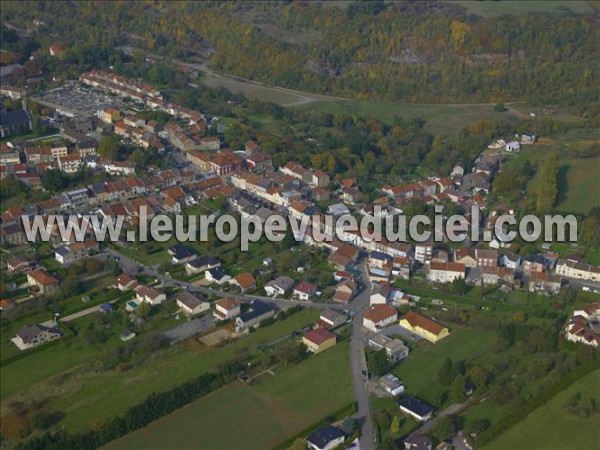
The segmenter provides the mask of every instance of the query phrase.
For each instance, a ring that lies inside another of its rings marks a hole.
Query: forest
[[[114,48],[126,44],[159,54],[180,59],[206,61],[217,70],[275,85],[351,98],[366,98],[412,102],[490,102],[525,101],[531,104],[549,103],[566,105],[598,103],[598,59],[589,56],[598,52],[598,14],[580,15],[568,12],[514,16],[506,15],[485,18],[469,14],[461,6],[444,2],[393,2],[369,1],[353,3],[346,9],[328,6],[320,2],[40,2],[4,2],[1,15],[3,49],[18,53],[25,59],[29,50],[59,41],[68,46],[60,66],[54,61],[49,64],[63,71],[66,63],[71,76],[94,65],[105,66],[119,64],[119,54]],[[4,24],[34,33],[35,41],[17,39],[15,30]],[[42,27],[31,30],[33,21],[42,18]]]

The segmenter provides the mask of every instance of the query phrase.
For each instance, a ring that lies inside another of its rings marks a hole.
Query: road
[[[119,263],[124,272],[136,275],[141,267],[143,274],[153,277],[160,281],[163,285],[186,288],[188,291],[201,293],[207,295],[211,295],[234,298],[244,302],[250,302],[254,300],[260,300],[265,302],[282,306],[301,306],[319,309],[334,309],[339,310],[352,308],[347,306],[328,303],[309,302],[303,301],[245,294],[237,294],[225,291],[201,286],[191,283],[171,278],[170,276],[162,275],[157,272],[155,268],[147,266],[132,259],[115,250],[107,248],[106,251],[115,258],[119,257]]]
[[[60,322],[68,322],[87,315],[98,312],[99,305],[94,306],[90,307],[75,313],[59,318]],[[47,326],[51,326],[55,325],[54,320],[51,320],[46,322],[42,323],[42,325]],[[118,300],[113,300],[107,303],[114,303]]]
[[[369,307],[370,293],[370,288],[367,281],[365,264],[361,264],[358,280],[363,289],[355,298],[352,303],[355,314],[353,318],[350,347],[351,376],[355,401],[357,410],[355,414],[360,431],[359,444],[359,449],[371,450],[375,450],[375,442],[374,431],[371,414],[371,409],[369,393],[367,385],[368,377],[362,374],[367,373],[367,369],[364,342],[365,338],[362,323],[364,312]]]
[[[374,430],[372,422],[369,392],[367,386],[368,378],[362,374],[367,370],[362,322],[363,314],[369,305],[370,295],[370,288],[366,271],[366,266],[362,263],[357,281],[362,290],[349,305],[337,305],[329,303],[318,303],[259,296],[242,294],[234,294],[224,291],[205,287],[174,279],[168,276],[158,274],[155,268],[143,265],[115,250],[106,248],[106,250],[113,258],[117,258],[122,269],[126,272],[136,274],[141,269],[144,274],[154,277],[167,286],[183,287],[193,292],[198,292],[209,295],[232,297],[246,302],[257,299],[281,306],[294,306],[298,305],[320,309],[345,309],[354,313],[352,325],[350,348],[350,355],[351,377],[357,410],[355,414],[360,431],[360,437],[359,441],[360,449],[369,450],[375,450],[374,435]]]

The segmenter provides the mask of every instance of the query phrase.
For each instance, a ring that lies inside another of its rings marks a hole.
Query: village
[[[249,256],[217,244],[128,242],[123,237],[116,243],[96,242],[91,228],[83,242],[61,240],[57,223],[49,243],[28,243],[22,223],[22,216],[76,215],[80,224],[95,215],[101,218],[126,216],[128,229],[138,225],[143,208],[150,218],[157,214],[181,215],[231,212],[243,218],[256,217],[264,224],[273,213],[301,217],[353,215],[358,218],[373,213],[376,207],[385,218],[400,215],[415,198],[430,206],[453,206],[468,212],[473,204],[482,210],[481,233],[491,231],[499,214],[516,214],[510,205],[495,209],[486,206],[493,179],[510,155],[536,142],[536,135],[524,134],[516,140],[494,142],[482,152],[472,167],[455,166],[451,173],[425,179],[381,185],[376,200],[363,203],[361,186],[354,177],[340,179],[290,161],[276,168],[270,155],[252,140],[239,149],[223,148],[220,137],[208,133],[216,119],[165,101],[158,88],[104,71],[92,71],[81,75],[78,82],[32,100],[55,111],[52,121],[59,131],[46,142],[31,141],[2,143],[0,175],[42,192],[42,175],[52,169],[71,175],[85,169],[108,176],[105,181],[73,187],[39,202],[24,201],[21,206],[9,208],[0,217],[0,231],[6,280],[14,286],[15,295],[1,300],[2,313],[36,299],[58,294],[64,286],[67,270],[89,260],[101,262],[116,261],[115,270],[102,279],[112,297],[96,295],[93,304],[85,300],[68,315],[57,313],[45,322],[24,324],[10,340],[22,352],[65,337],[64,324],[90,314],[113,314],[117,309],[127,312],[127,324],[117,330],[121,343],[134,340],[142,322],[154,320],[148,310],[165,311],[162,334],[173,344],[198,336],[218,336],[218,340],[241,339],[297,308],[315,308],[321,311],[317,322],[298,331],[297,338],[311,354],[319,354],[335,346],[352,324],[362,354],[351,376],[372,395],[397,398],[399,410],[420,424],[433,418],[437,409],[416,395],[393,372],[371,375],[363,348],[383,353],[392,368],[409,357],[417,340],[435,345],[453,334],[452,327],[437,320],[427,309],[433,304],[446,311],[458,302],[446,300],[445,292],[460,296],[472,288],[486,293],[483,300],[491,305],[524,295],[550,300],[566,287],[591,293],[600,293],[600,267],[589,264],[574,253],[562,257],[545,243],[536,253],[520,255],[510,252],[510,244],[502,241],[453,243],[445,236],[442,242],[390,242],[385,239],[366,241],[357,233],[349,233],[328,242],[317,242],[308,235],[281,251],[295,254],[302,264],[287,263],[260,241]],[[130,160],[106,160],[97,153],[103,136],[118,136],[121,144],[154,151],[173,162],[172,168],[140,167]],[[600,346],[600,303],[592,303],[575,313],[562,329],[566,340],[596,348]],[[357,437],[350,428],[333,424],[316,430],[306,438],[310,449],[329,450]],[[413,433],[404,441],[406,448],[433,448],[429,437]],[[143,118],[145,111],[166,113],[170,118],[164,125]],[[94,111],[80,106],[89,94],[103,108]],[[465,384],[465,396],[473,394],[473,385]],[[413,290],[426,290],[425,300]]]

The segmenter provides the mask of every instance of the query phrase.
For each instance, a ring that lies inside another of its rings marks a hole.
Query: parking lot
[[[86,117],[95,115],[97,111],[103,110],[109,107],[121,108],[125,103],[118,98],[114,97],[95,91],[89,91],[73,86],[64,86],[64,87],[53,89],[33,99],[41,104],[58,110],[58,112],[70,116],[79,116]]]

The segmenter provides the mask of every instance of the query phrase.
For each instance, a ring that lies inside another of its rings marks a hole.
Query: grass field
[[[85,431],[89,426],[123,413],[132,406],[139,403],[153,392],[163,391],[216,368],[222,363],[232,359],[237,355],[286,335],[315,321],[319,313],[315,310],[305,310],[291,316],[285,320],[259,330],[248,336],[223,347],[209,349],[194,341],[150,355],[140,364],[123,373],[115,371],[95,371],[93,367],[85,367],[70,374],[66,382],[58,383],[53,379],[44,379],[42,363],[52,364],[53,359],[75,358],[71,353],[60,352],[54,355],[51,350],[39,354],[44,356],[44,361],[26,358],[2,369],[2,390],[8,394],[20,390],[20,398],[25,395],[34,395],[38,400],[47,397],[49,401],[46,406],[49,411],[63,411],[66,415],[61,424],[71,431]],[[42,371],[42,375],[28,375],[37,371]],[[5,374],[5,369],[10,369],[10,373]],[[94,355],[85,354],[87,359]]]
[[[455,3],[465,7],[470,14],[476,14],[485,17],[491,17],[504,14],[521,15],[533,13],[542,13],[546,12],[553,13],[561,13],[566,8],[576,13],[585,14],[594,13],[594,8],[591,1],[565,0],[550,1],[512,0],[493,1],[451,0],[451,3]]]
[[[503,119],[511,121],[518,118],[517,114],[510,111],[502,113],[493,111],[493,104],[454,105],[446,104],[417,104],[371,100],[348,100],[335,102],[313,102],[297,108],[315,110],[335,114],[343,113],[353,115],[371,116],[388,123],[398,116],[405,118],[421,118],[427,121],[426,127],[429,131],[441,134],[448,134],[462,129],[469,123],[479,119]]]
[[[473,361],[490,350],[494,344],[496,337],[496,333],[472,329],[456,329],[451,332],[450,336],[437,344],[422,343],[393,371],[400,379],[408,391],[439,407],[438,400],[440,392],[446,389],[438,383],[438,372],[445,359],[449,358],[456,362],[463,360]]]
[[[546,404],[536,410],[484,448],[490,450],[519,449],[543,450],[562,449],[571,449],[588,450],[597,449],[600,441],[600,414],[584,419],[564,411],[564,406],[570,397],[577,393],[581,393],[585,396],[591,396],[595,399],[596,403],[600,403],[600,371],[595,371],[575,383],[565,390],[559,393]]]
[[[346,342],[298,364],[286,368],[252,388],[236,382],[213,393],[151,424],[146,428],[130,434],[108,445],[105,449],[128,450],[154,448],[241,449],[265,449],[274,447],[328,416],[335,413],[352,401],[349,371],[348,346]]]
[[[573,159],[565,163],[562,167],[559,173],[559,202],[556,208],[559,211],[579,213],[587,213],[591,207],[600,206],[600,186],[598,182],[598,176],[600,173],[600,156],[597,157],[584,159]]]

